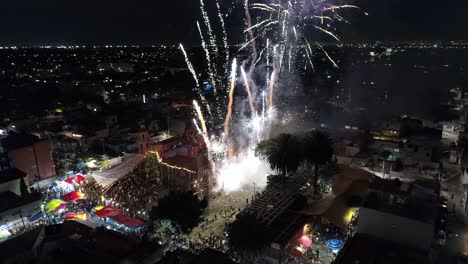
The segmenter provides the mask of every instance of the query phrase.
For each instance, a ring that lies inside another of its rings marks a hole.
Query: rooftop
[[[398,215],[404,217],[409,218],[428,223],[434,222],[437,214],[437,208],[438,186],[432,183],[424,181],[416,181],[412,183],[406,183],[402,182],[397,179],[391,180],[386,180],[376,177],[370,186],[369,193],[364,205],[365,207],[392,214]]]
[[[423,264],[430,263],[427,254],[420,250],[377,239],[370,236],[358,234],[348,240],[333,263],[336,264],[391,264],[395,263],[404,264]]]
[[[0,244],[0,252],[2,252],[2,259],[6,259],[15,258],[19,255],[26,253],[31,252],[34,246],[39,238],[42,230],[43,232],[43,228],[44,227],[40,226],[36,228],[20,235],[16,237],[10,239]]]
[[[9,182],[18,179],[23,178],[27,176],[26,173],[15,168],[13,168],[3,171],[0,172],[0,184],[3,183]]]
[[[75,221],[65,221],[63,224],[46,227],[46,234],[45,243],[51,242],[51,250],[55,250],[54,247],[58,249],[59,254],[54,254],[50,263],[102,263],[117,263],[124,258],[128,256],[137,248],[138,242],[134,241],[128,237],[114,231],[103,228],[98,228],[94,229]],[[71,255],[80,256],[73,260],[69,259]],[[47,256],[49,252],[42,252],[42,254]],[[59,240],[59,243],[54,242]]]
[[[223,264],[232,264],[237,263],[231,260],[229,256],[219,251],[207,248],[209,249],[204,249],[201,253],[197,255],[188,251],[181,249],[177,249],[174,251],[168,253],[158,264],[204,264],[208,263]]]
[[[4,146],[9,150],[13,150],[17,149],[31,146],[35,142],[39,139],[38,138],[32,135],[21,134],[17,134],[11,133],[4,141]]]
[[[42,194],[40,193],[32,193],[26,196],[21,197],[14,193],[9,191],[5,192],[0,193],[0,212],[4,212],[12,209],[18,207],[28,204],[32,203],[37,202],[42,199]]]
[[[0,193],[0,212],[2,212],[7,211],[11,209],[22,205],[22,202],[21,197],[14,193],[9,191],[7,192]]]
[[[290,207],[299,195],[300,191],[301,184],[295,181],[283,183],[278,183],[264,190],[262,194],[251,203],[244,211],[256,215],[263,223],[270,224],[279,216]]]
[[[301,186],[300,182],[294,181],[283,183],[281,182],[269,187],[246,208],[242,213],[250,213],[256,216],[261,222],[267,226],[267,229],[272,238],[272,241],[283,245],[289,242],[293,236],[295,236],[302,227],[308,218],[308,216],[299,212],[302,208],[295,210],[296,205],[301,204],[301,192],[300,190]]]

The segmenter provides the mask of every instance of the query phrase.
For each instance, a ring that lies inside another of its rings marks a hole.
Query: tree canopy
[[[262,141],[258,144],[255,150],[256,155],[265,159],[269,162],[271,169],[281,172],[284,179],[289,173],[295,172],[301,164],[306,162],[314,165],[314,175],[313,179],[314,189],[317,190],[319,171],[319,167],[330,162],[333,155],[333,143],[328,134],[317,130],[314,130],[299,137],[289,134],[281,134],[277,137]]]
[[[314,165],[314,173],[313,182],[314,190],[317,191],[318,187],[319,167],[331,161],[333,154],[333,143],[331,139],[328,134],[317,130],[314,130],[305,134],[302,139],[302,143],[303,155],[304,161]]]
[[[166,196],[159,200],[158,207],[153,210],[150,217],[154,220],[159,219],[166,219],[171,220],[178,224],[184,232],[188,231],[197,225],[199,221],[204,209],[202,201],[201,202],[192,190],[187,191],[183,191],[171,192]]]
[[[280,134],[279,136],[274,138],[262,141],[258,144],[255,150],[255,155],[266,159],[269,163],[272,170],[276,170],[280,172],[285,178],[289,172],[290,173],[295,172],[299,167],[302,161],[300,146],[300,141],[296,136],[289,134]]]

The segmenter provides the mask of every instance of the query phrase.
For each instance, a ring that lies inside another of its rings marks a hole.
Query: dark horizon
[[[167,1],[161,3],[145,0],[137,4],[119,0],[94,2],[89,0],[69,2],[19,0],[21,1],[6,1],[0,4],[3,14],[0,18],[0,45],[12,46],[67,45],[107,45],[124,44],[147,45],[176,44],[180,42],[189,45],[200,43],[195,24],[197,20],[202,21],[199,5],[199,1],[181,0]],[[468,35],[464,26],[464,11],[468,7],[468,3],[461,2],[443,5],[433,0],[427,1],[418,0],[409,2],[400,0],[394,1],[379,1],[361,0],[348,2],[361,7],[361,11],[355,10],[345,13],[351,24],[336,25],[343,41],[377,41],[460,40],[468,40]],[[220,0],[221,8],[226,15],[226,25],[230,42],[237,43],[242,41],[243,15],[240,4],[233,5],[227,1]],[[204,0],[207,10],[215,29],[218,23],[216,7],[213,0]],[[232,8],[231,13],[226,11]]]

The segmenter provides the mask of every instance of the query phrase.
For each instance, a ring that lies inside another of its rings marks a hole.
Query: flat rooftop
[[[405,217],[428,223],[434,222],[438,211],[438,187],[430,182],[418,181],[410,183],[401,182],[397,180],[385,180],[376,177],[369,187],[369,193],[363,207],[365,207],[380,211]]]
[[[9,182],[18,179],[23,178],[27,176],[26,173],[15,168],[13,168],[3,171],[0,172],[0,184],[3,183]]]
[[[336,264],[394,264],[396,263],[401,264],[426,264],[430,263],[428,254],[423,251],[409,247],[404,246],[378,239],[365,235],[357,234],[346,242],[345,246],[342,249],[333,263]]]

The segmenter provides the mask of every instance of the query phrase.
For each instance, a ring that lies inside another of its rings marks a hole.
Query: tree
[[[255,155],[266,159],[269,163],[272,170],[276,170],[280,172],[284,179],[286,179],[287,174],[295,172],[299,167],[302,162],[302,159],[300,147],[300,143],[297,137],[293,135],[289,134],[280,134],[278,137],[263,141],[258,144],[255,150]]]
[[[269,240],[269,236],[265,225],[259,222],[255,216],[247,213],[243,213],[238,215],[236,220],[228,226],[227,230],[228,236],[228,242],[230,246],[238,255],[243,262],[249,263],[254,263],[263,249],[267,247]]]
[[[392,170],[398,172],[402,170],[403,170],[404,167],[402,162],[400,158],[397,158],[394,163],[393,166]]]
[[[323,166],[321,167],[320,174],[323,180],[325,180],[325,182],[332,183],[335,176],[341,172],[342,170],[337,163],[336,160],[331,160],[331,162],[329,162]]]
[[[156,179],[156,183],[159,184],[161,176],[160,171],[160,161],[156,153],[149,152],[146,157],[145,163],[144,164],[144,168],[146,175],[146,177],[155,177]]]
[[[199,200],[192,190],[186,191],[171,192],[166,196],[159,200],[158,207],[154,209],[151,215],[151,219],[166,219],[171,220],[178,224],[184,232],[187,232],[198,224],[201,216],[205,208],[202,205],[202,201]]]
[[[88,179],[86,183],[84,185],[83,184],[82,191],[85,195],[87,199],[88,200],[93,202],[96,204],[100,204],[102,197],[102,191],[100,187],[97,182],[93,179]]]
[[[178,232],[179,231],[177,227],[173,221],[169,220],[157,220],[155,224],[153,229],[153,233],[160,239],[165,240],[169,238],[172,235]]]
[[[320,131],[315,130],[305,134],[302,141],[303,152],[304,160],[309,163],[314,165],[313,184],[314,188],[314,192],[316,192],[318,188],[319,168],[320,166],[325,164],[330,161],[333,155],[333,146],[332,141],[328,134]]]

